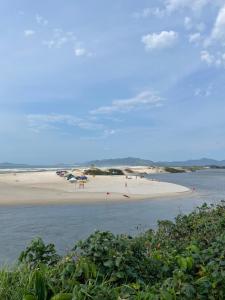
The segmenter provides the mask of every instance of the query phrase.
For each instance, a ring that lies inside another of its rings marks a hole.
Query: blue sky
[[[0,30],[1,34],[0,55],[0,136],[1,140],[0,161],[32,163],[70,163],[95,159],[130,156],[140,157],[156,160],[180,160],[192,158],[209,157],[225,160],[225,0],[173,0],[143,1],[117,0],[113,1],[99,0],[56,0],[35,1],[25,0],[2,0],[0,4]]]

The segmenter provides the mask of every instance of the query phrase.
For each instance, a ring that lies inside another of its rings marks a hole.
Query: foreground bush
[[[0,274],[0,300],[80,300],[84,299],[109,300],[135,299],[139,300],[202,299],[225,299],[225,206],[222,201],[218,206],[209,206],[205,205],[188,215],[179,215],[174,222],[168,221],[159,221],[157,231],[150,230],[143,234],[136,237],[132,237],[125,235],[115,235],[109,232],[97,232],[93,234],[86,240],[76,244],[69,254],[63,257],[58,256],[53,245],[45,245],[41,239],[34,240],[21,254],[17,265],[12,269],[1,269]]]

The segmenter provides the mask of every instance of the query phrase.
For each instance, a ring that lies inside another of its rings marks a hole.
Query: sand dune
[[[44,172],[14,173],[0,174],[0,205],[43,204],[85,203],[103,201],[128,201],[142,199],[146,199],[159,196],[164,196],[181,193],[188,192],[188,188],[178,185],[170,183],[149,180],[144,178],[136,178],[136,176],[131,177],[131,179],[126,179],[126,176],[97,176],[95,177],[89,176],[88,182],[84,184],[84,189],[79,187],[79,183],[73,184],[69,182],[64,178],[58,176],[52,171],[48,171]]]

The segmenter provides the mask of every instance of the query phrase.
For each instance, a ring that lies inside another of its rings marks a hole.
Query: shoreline
[[[14,173],[0,174],[0,206],[45,205],[81,204],[100,203],[104,202],[107,203],[115,203],[132,202],[140,200],[145,200],[162,197],[182,195],[191,191],[190,189],[180,185],[143,178],[138,178],[134,176],[129,179],[122,175],[116,176],[88,176],[89,179],[85,185],[84,189],[79,189],[77,183],[76,185],[69,182],[64,178],[57,176],[54,171],[48,171],[44,172],[34,172]]]
[[[91,197],[86,194],[88,198],[84,197],[80,197],[80,199],[50,199],[46,200],[42,199],[38,200],[6,200],[4,201],[0,200],[0,207],[14,207],[37,206],[52,206],[75,205],[85,205],[96,204],[96,205],[104,203],[107,204],[111,204],[116,203],[121,204],[130,202],[131,203],[136,203],[142,201],[150,201],[156,199],[164,199],[172,197],[175,198],[193,193],[190,189],[189,191],[166,194],[163,193],[155,195],[146,195],[146,197],[139,195],[135,195],[129,198],[123,198],[123,196],[119,194],[119,195],[114,194],[114,197],[110,198],[111,199],[106,199],[103,194],[97,194],[96,192],[94,199],[90,199]]]

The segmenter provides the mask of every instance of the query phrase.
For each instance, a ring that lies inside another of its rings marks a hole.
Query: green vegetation
[[[203,170],[207,167],[197,166],[192,166],[188,167],[184,167],[182,168],[188,171],[195,172],[196,171]]]
[[[99,175],[108,175],[108,172],[106,171],[104,171],[98,168],[90,168],[92,169],[85,170],[84,173],[86,175],[94,175],[92,176]]]
[[[132,169],[128,168],[127,169],[126,167],[125,172],[130,173],[134,173],[134,171]]]
[[[123,171],[119,169],[114,169],[112,168],[107,170],[103,170],[98,168],[93,168],[91,169],[85,170],[84,174],[87,175],[94,175],[92,176],[99,175],[124,175]]]
[[[166,172],[173,173],[184,173],[187,172],[183,169],[174,168],[170,167],[166,167],[164,168]]]
[[[109,168],[111,169],[108,169],[109,174],[112,175],[124,175],[123,171],[119,169]]]
[[[212,165],[208,166],[212,169],[225,169],[225,166]]]
[[[225,203],[221,202],[218,206],[210,206],[204,205],[188,215],[178,215],[175,222],[167,221],[159,221],[157,231],[150,230],[136,237],[132,237],[125,235],[114,235],[109,232],[97,232],[91,235],[87,240],[77,243],[70,253],[63,257],[58,256],[53,245],[45,245],[41,239],[34,240],[20,256],[18,264],[12,269],[1,269],[0,274],[0,300],[7,300],[92,300],[117,300],[132,299],[143,300],[212,299],[225,299]]]

